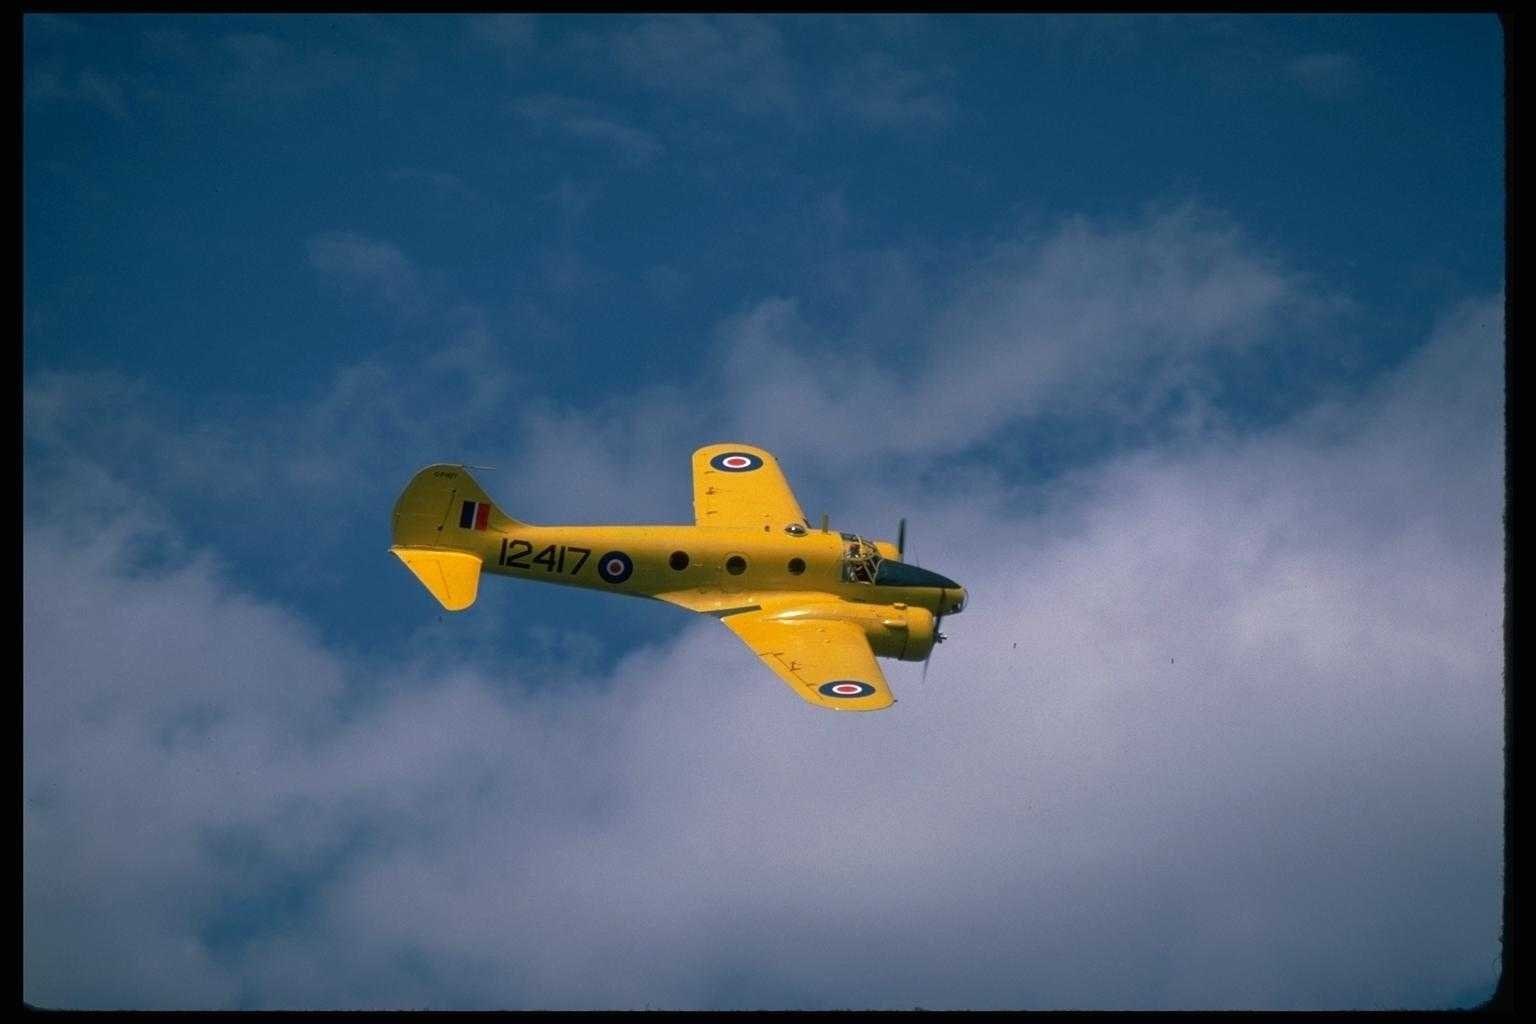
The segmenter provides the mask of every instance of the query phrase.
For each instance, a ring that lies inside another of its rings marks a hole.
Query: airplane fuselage
[[[693,591],[701,603],[718,598],[720,610],[744,603],[735,596],[767,592],[818,592],[861,603],[904,604],[925,608],[939,616],[957,610],[966,597],[962,587],[935,575],[920,581],[910,578],[891,583],[845,579],[849,541],[840,533],[809,529],[796,536],[782,531],[674,525],[513,525],[509,529],[460,532],[453,543],[481,557],[485,573],[644,597]],[[876,548],[890,552],[873,571],[878,578],[881,565],[900,565],[890,544],[876,541]]]

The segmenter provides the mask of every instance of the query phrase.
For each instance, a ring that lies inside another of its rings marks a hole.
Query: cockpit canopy
[[[928,588],[958,590],[962,588],[955,581],[929,570],[893,559],[883,558],[874,543],[853,534],[843,533],[843,581],[895,587]]]
[[[843,543],[843,582],[856,582],[874,584],[882,558],[874,544],[856,535],[848,533],[840,533]]]

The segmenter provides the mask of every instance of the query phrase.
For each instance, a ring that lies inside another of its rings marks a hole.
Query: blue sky
[[[31,15],[24,18],[24,995],[40,1005],[107,1007],[1354,1007],[1467,1005],[1497,979],[1502,766],[1503,38],[1493,16],[1129,17],[203,17]],[[973,602],[922,684],[917,666],[887,665],[900,705],[881,716],[825,716],[795,700],[723,629],[659,604],[506,582],[446,616],[386,552],[392,499],[422,464],[467,461],[508,513],[538,522],[688,521],[691,450],[726,439],[776,451],[808,515],[882,537],[905,515],[918,560],[967,583]]]

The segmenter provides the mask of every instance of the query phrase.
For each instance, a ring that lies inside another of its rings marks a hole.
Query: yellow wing
[[[805,517],[774,456],[765,450],[743,444],[715,444],[698,449],[693,456],[694,507],[697,526],[768,528],[777,531],[792,523],[806,525]]]
[[[722,621],[802,698],[813,704],[838,710],[869,711],[889,707],[894,700],[862,628],[852,622],[833,619],[800,618],[790,619],[775,618],[777,611],[760,609],[723,616]]]

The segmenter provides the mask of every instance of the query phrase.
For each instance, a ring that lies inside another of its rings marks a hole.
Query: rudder
[[[463,549],[473,538],[457,531],[498,531],[521,524],[501,511],[463,465],[437,464],[422,469],[410,481],[395,503],[392,522],[392,543],[397,546]]]

